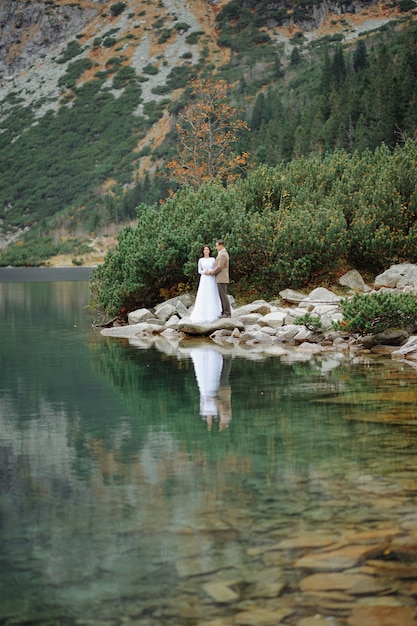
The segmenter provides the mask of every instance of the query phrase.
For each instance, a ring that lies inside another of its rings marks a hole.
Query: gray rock
[[[300,332],[301,326],[293,324],[289,324],[280,328],[276,332],[276,337],[281,341],[289,341],[293,339]]]
[[[249,315],[256,314],[261,315],[265,315],[271,312],[271,307],[266,301],[262,300],[258,300],[246,305],[234,309],[233,313],[233,317],[240,318]]]
[[[155,316],[159,319],[163,321],[167,321],[170,317],[176,313],[176,306],[168,302],[166,302],[161,305],[157,307],[155,307]]]
[[[252,314],[242,315],[238,315],[237,317],[244,325],[249,325],[256,324],[262,317],[262,315],[258,313],[254,313]],[[234,319],[236,318],[235,314],[234,316],[233,314]]]
[[[321,304],[323,305],[318,305],[314,307],[312,313],[320,317],[324,315],[326,315],[330,316],[334,314],[339,313],[340,311],[339,307],[337,305],[333,305]]]
[[[295,335],[293,336],[293,340],[298,343],[301,343],[310,340],[314,337],[314,333],[306,328],[301,326],[299,328],[299,332]]]
[[[307,342],[303,342],[297,346],[297,350],[300,351],[310,353],[317,353],[322,352],[324,348],[319,344],[315,343]]]
[[[175,306],[177,314],[180,318],[185,318],[189,316],[190,315],[190,311],[189,310],[181,300],[178,300]]]
[[[177,316],[179,315],[172,315],[167,321],[165,325],[166,328],[170,328],[177,327],[180,320],[181,319]]]
[[[245,327],[239,320],[228,318],[222,318],[210,324],[194,324],[188,319],[180,320],[178,324],[178,330],[190,335],[199,336],[210,336],[215,330],[227,329],[232,331],[236,328],[243,331]]]
[[[195,298],[190,292],[185,293],[167,300],[156,305],[154,309],[156,313],[161,308],[168,304],[172,306],[176,309],[179,302],[180,302],[187,308],[194,304]]]
[[[308,296],[305,294],[292,289],[285,289],[281,291],[280,290],[279,294],[282,299],[290,303],[296,304],[306,299]]]
[[[277,331],[278,330],[274,327],[270,326],[264,326],[260,325],[260,331],[258,332],[262,332],[267,334],[271,336],[275,336]]]
[[[361,343],[367,348],[371,348],[379,344],[381,345],[394,346],[401,346],[408,340],[409,334],[406,330],[398,329],[392,329],[373,335],[369,335],[365,336],[361,339]]]
[[[161,325],[150,324],[146,322],[141,322],[141,323],[130,325],[102,329],[101,334],[105,336],[110,336],[129,339],[143,333],[149,333],[149,334],[162,332],[163,328]]]
[[[267,343],[272,342],[272,337],[267,333],[258,330],[254,330],[256,331],[242,333],[240,337],[240,341],[244,343],[262,343],[266,342]]]
[[[352,269],[339,278],[339,284],[347,287],[355,291],[361,292],[365,292],[371,290],[365,283],[360,273],[356,270]]]
[[[341,298],[328,289],[322,287],[318,287],[311,292],[308,297],[308,301],[315,303],[335,303],[340,302]]]
[[[128,320],[129,324],[137,324],[146,320],[153,319],[154,317],[153,313],[147,309],[146,308],[142,308],[131,312],[128,315]]]
[[[280,311],[276,311],[263,316],[258,322],[260,326],[269,326],[273,328],[281,327],[284,323],[286,316],[286,312]]]
[[[380,289],[381,287],[394,288],[403,288],[406,286],[417,287],[417,268],[415,264],[404,263],[393,265],[375,278],[374,285],[374,289]]]

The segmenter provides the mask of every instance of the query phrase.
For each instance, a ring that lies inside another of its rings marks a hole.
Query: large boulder
[[[154,319],[153,313],[146,308],[142,308],[130,312],[128,315],[128,323],[133,325],[149,320]]]
[[[371,290],[371,288],[365,284],[364,280],[360,273],[356,270],[352,269],[339,278],[339,285],[345,286],[354,291],[363,292],[367,292]]]
[[[276,311],[267,314],[262,317],[257,323],[261,326],[269,326],[275,328],[283,326],[285,319],[287,316],[287,312],[283,311]]]
[[[404,344],[408,338],[409,334],[406,330],[398,329],[389,329],[389,330],[373,335],[368,335],[364,336],[361,340],[362,345],[367,348],[371,348],[377,345],[400,346]]]
[[[168,302],[166,302],[161,305],[157,307],[155,307],[155,316],[159,319],[165,322],[172,316],[175,315],[177,310],[175,306]]]
[[[263,315],[269,314],[272,310],[272,306],[264,300],[258,300],[251,303],[234,309],[232,314],[234,318],[239,318],[245,316],[254,314]]]
[[[318,303],[324,304],[335,303],[340,302],[341,298],[328,289],[322,287],[318,287],[312,291],[304,301],[305,302],[306,300],[314,304],[320,304]]]
[[[397,350],[392,352],[392,356],[396,358],[401,358],[413,360],[417,360],[417,335],[413,335],[409,337],[406,343]]]
[[[304,300],[308,297],[307,295],[298,291],[291,289],[288,288],[283,290],[279,292],[280,297],[284,300],[292,304],[296,304]]]
[[[237,319],[227,318],[221,318],[211,323],[197,324],[192,322],[186,318],[179,321],[177,325],[178,330],[188,335],[201,336],[208,336],[217,330],[224,329],[233,331],[236,328],[244,331],[245,325]]]
[[[417,268],[416,264],[405,263],[393,265],[375,278],[374,284],[374,288],[378,290],[384,287],[394,289],[394,288],[403,289],[408,286],[409,287],[417,288]]]

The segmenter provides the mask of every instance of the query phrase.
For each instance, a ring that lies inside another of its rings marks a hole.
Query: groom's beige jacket
[[[226,249],[224,248],[218,252],[215,262],[215,266],[213,272],[216,278],[216,283],[229,283],[229,255]]]

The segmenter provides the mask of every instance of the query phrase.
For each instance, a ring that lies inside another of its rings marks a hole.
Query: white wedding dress
[[[217,284],[214,275],[208,275],[204,274],[205,271],[214,269],[215,261],[214,257],[201,257],[198,263],[198,272],[200,275],[200,279],[193,310],[190,316],[191,323],[209,323],[214,321],[221,316],[222,309]]]

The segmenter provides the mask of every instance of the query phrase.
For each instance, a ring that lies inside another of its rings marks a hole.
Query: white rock
[[[375,278],[374,285],[374,289],[380,289],[381,287],[394,288],[398,287],[403,288],[406,286],[417,287],[417,266],[414,264],[405,263],[393,265]]]
[[[340,308],[336,305],[316,305],[313,310],[312,313],[317,315],[321,317],[321,316],[326,315],[332,315],[338,313],[340,313]]]
[[[271,336],[275,336],[277,331],[277,329],[273,327],[269,326],[263,326],[261,332],[265,333]]]
[[[355,291],[361,292],[365,292],[371,289],[365,283],[360,273],[356,270],[352,269],[339,278],[339,284],[347,287]]]
[[[286,302],[294,303],[298,303],[305,299],[307,295],[297,291],[290,289],[285,289],[281,291],[280,290],[279,294],[282,299],[288,301]]]
[[[329,290],[322,287],[318,287],[309,294],[308,299],[311,302],[316,303],[320,302],[325,303],[329,303],[340,302],[341,298]]]
[[[157,329],[158,332],[164,329],[160,326],[148,324],[147,322],[141,322],[141,323],[117,327],[105,328],[101,330],[101,334],[105,336],[112,336],[122,338],[129,338],[137,336],[139,334],[149,332],[150,326],[153,329]]]
[[[179,315],[172,315],[168,320],[165,325],[166,328],[174,327],[177,326],[180,319],[178,316]]]
[[[413,335],[408,338],[406,343],[397,350],[393,351],[391,356],[398,358],[404,357],[411,358],[417,358],[417,335]]]
[[[258,300],[248,304],[234,309],[233,313],[233,317],[241,318],[241,317],[253,314],[259,312],[259,315],[265,314],[266,309],[269,313],[271,310],[271,306],[266,301],[262,300]]]
[[[300,351],[304,352],[315,353],[321,352],[325,349],[319,344],[307,342],[304,342],[297,346],[297,350]]]
[[[293,324],[289,324],[276,330],[276,337],[281,341],[287,341],[292,339],[299,333],[302,326]]]
[[[299,332],[293,337],[294,341],[301,343],[312,338],[313,334],[313,332],[304,327],[300,326],[299,327]]]
[[[137,324],[144,321],[148,319],[153,319],[154,315],[149,310],[145,308],[141,308],[131,312],[128,315],[128,320],[129,324]]]
[[[166,303],[161,306],[155,308],[155,316],[159,319],[163,321],[166,321],[172,316],[176,313],[176,308],[173,304]]]
[[[185,306],[181,300],[178,300],[178,301],[175,306],[176,311],[177,315],[181,318],[185,318],[189,316],[191,314],[190,313],[189,309]]]
[[[275,328],[282,326],[286,317],[286,312],[281,311],[277,311],[268,314],[262,317],[259,321],[259,326],[267,326]]]

